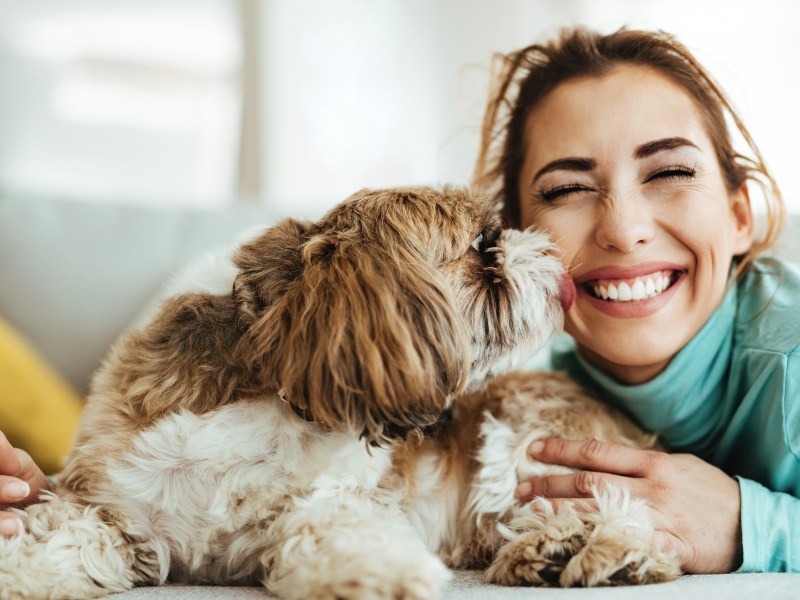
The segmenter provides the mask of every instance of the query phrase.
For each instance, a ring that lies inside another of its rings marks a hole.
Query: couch
[[[239,231],[276,220],[277,215],[257,205],[242,205],[219,210],[165,209],[0,196],[0,316],[16,329],[71,388],[85,394],[90,376],[115,338],[135,321],[170,275],[212,247],[230,244]],[[715,576],[689,576],[672,583],[646,587],[581,590],[506,588],[484,585],[481,572],[457,572],[445,592],[444,598],[545,598],[595,600],[613,598],[683,599],[800,598],[800,574],[746,574]],[[194,586],[167,586],[160,588],[140,588],[115,596],[121,600],[137,598],[264,598],[267,594],[258,588],[206,588]],[[779,253],[796,260],[800,259],[800,228],[796,225],[785,234]]]

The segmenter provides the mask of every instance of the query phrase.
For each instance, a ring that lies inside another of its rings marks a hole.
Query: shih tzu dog
[[[275,596],[295,599],[436,598],[448,576],[448,568],[488,568],[488,581],[511,585],[600,585],[662,581],[678,576],[677,559],[654,548],[643,505],[614,490],[597,492],[598,510],[580,513],[568,504],[537,514],[515,500],[514,489],[522,478],[565,470],[531,461],[524,448],[541,437],[592,438],[648,448],[653,439],[559,374],[508,373],[518,360],[531,355],[563,324],[558,289],[563,273],[544,234],[502,229],[489,202],[461,188],[362,190],[314,223],[287,219],[240,246],[228,261],[212,261],[194,274],[191,288],[166,300],[148,324],[122,336],[96,375],[77,437],[54,492],[22,513],[26,532],[13,540],[0,539],[0,598],[88,598],[166,581],[219,584],[262,584]]]

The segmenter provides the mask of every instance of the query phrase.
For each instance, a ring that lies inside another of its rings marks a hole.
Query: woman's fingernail
[[[17,535],[20,531],[20,523],[18,519],[14,518],[8,518],[0,520],[0,535],[7,537],[13,537]]]
[[[543,450],[544,446],[544,442],[539,440],[540,441],[535,441],[530,444],[528,448],[528,454],[538,454]]]
[[[3,489],[4,494],[7,500],[15,501],[16,500],[22,500],[28,497],[30,491],[30,487],[26,482],[20,481],[11,481],[13,482],[6,483]]]
[[[532,490],[532,486],[531,483],[527,482],[523,482],[516,487],[515,494],[519,498],[529,496]]]
[[[546,512],[547,506],[544,500],[540,498],[536,498],[531,504],[531,508],[534,512],[541,513]]]

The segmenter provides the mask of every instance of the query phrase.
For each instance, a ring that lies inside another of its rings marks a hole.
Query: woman
[[[510,226],[540,226],[551,233],[575,282],[575,300],[567,312],[567,329],[575,343],[555,351],[554,362],[659,433],[674,454],[639,451],[606,444],[547,440],[529,449],[537,459],[579,467],[578,474],[524,482],[517,491],[522,500],[543,494],[557,501],[590,496],[592,485],[621,484],[649,502],[660,542],[675,549],[686,572],[800,571],[800,536],[800,430],[800,321],[791,303],[800,292],[800,274],[785,265],[756,257],[777,240],[783,219],[783,205],[776,187],[748,134],[719,89],[685,49],[667,35],[623,30],[609,36],[569,30],[551,44],[527,48],[508,56],[486,114],[484,141],[477,168],[477,183],[494,188]],[[42,474],[5,444],[0,444],[0,473],[22,474],[34,492],[42,486]],[[764,183],[768,224],[764,237],[754,244],[748,182]],[[751,149],[751,160],[734,152],[725,122],[728,114]],[[15,500],[0,490],[0,504]]]
[[[748,133],[721,90],[683,46],[667,34],[624,30],[605,36],[579,29],[565,31],[553,43],[532,46],[501,58],[503,67],[487,110],[475,182],[494,191],[510,226],[536,226],[550,232],[575,285],[575,298],[565,317],[571,341],[555,348],[552,362],[659,434],[671,454],[634,450],[607,444],[550,440],[533,444],[529,452],[540,460],[578,467],[578,473],[523,482],[516,491],[522,500],[541,495],[555,499],[590,497],[592,486],[619,484],[648,501],[659,542],[676,550],[686,572],[800,571],[800,316],[795,307],[800,291],[800,271],[778,261],[758,257],[777,240],[785,217],[781,196]],[[766,234],[755,243],[748,183],[759,183],[763,188],[767,220]],[[725,117],[732,122],[749,147],[750,158],[734,151]]]

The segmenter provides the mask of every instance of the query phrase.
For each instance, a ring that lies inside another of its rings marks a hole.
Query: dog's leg
[[[50,495],[45,501],[28,507],[25,512],[19,511],[25,525],[25,532],[14,539],[0,538],[0,600],[55,600],[99,597],[110,593],[123,591],[133,587],[136,577],[134,569],[134,550],[117,528],[102,521],[96,510],[56,496]]]
[[[346,492],[333,497],[319,497],[319,493],[303,501],[275,521],[273,532],[280,540],[273,555],[266,562],[271,565],[265,584],[271,593],[288,600],[344,599],[429,600],[438,598],[442,587],[449,577],[449,572],[440,559],[427,550],[415,530],[401,510],[364,496],[356,496]]]
[[[586,524],[580,518],[572,506],[566,503],[561,505],[556,513],[547,502],[543,514],[527,514],[513,519],[507,526],[499,525],[498,529],[507,542],[499,548],[487,572],[487,581],[504,585],[536,585],[543,586],[558,585],[559,578],[563,570],[572,557],[580,550],[588,534]],[[520,509],[528,512],[527,506]]]
[[[590,533],[583,548],[570,560],[560,576],[560,584],[565,587],[622,585],[664,582],[675,579],[681,574],[679,562],[674,554],[658,550],[653,543],[653,530],[644,514],[646,506],[642,500],[631,500],[627,494],[614,487],[595,494],[599,510],[580,515]]]

